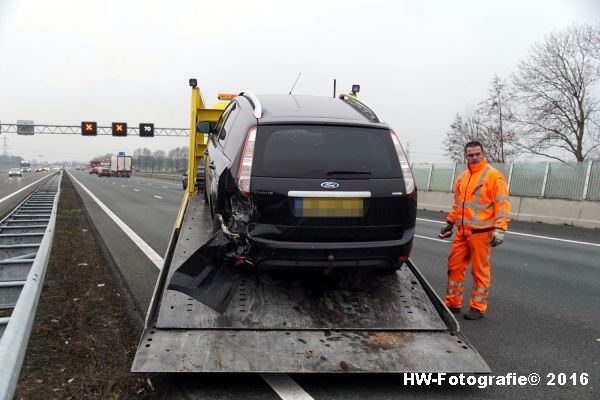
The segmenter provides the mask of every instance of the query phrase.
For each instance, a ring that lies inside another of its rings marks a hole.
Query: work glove
[[[443,239],[445,239],[451,237],[453,232],[453,224],[446,222],[446,223],[438,235],[438,238]]]
[[[504,232],[501,228],[496,228],[493,233],[491,243],[491,247],[495,247],[503,243],[504,239]]]

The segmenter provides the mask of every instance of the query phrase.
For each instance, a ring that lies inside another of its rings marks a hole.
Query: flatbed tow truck
[[[190,80],[192,96],[188,185],[147,315],[144,329],[132,367],[133,372],[336,373],[388,373],[433,372],[481,374],[492,372],[488,365],[460,330],[459,324],[410,259],[396,273],[356,272],[327,276],[289,271],[262,271],[244,276],[228,308],[222,314],[178,291],[167,289],[173,273],[203,244],[213,237],[210,211],[201,192],[194,184],[198,164],[206,148],[205,134],[196,130],[198,121],[217,121],[228,102],[223,101],[208,109],[194,80]]]

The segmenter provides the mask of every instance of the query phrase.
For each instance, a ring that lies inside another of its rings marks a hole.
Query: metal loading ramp
[[[243,372],[264,373],[399,373],[410,372],[491,373],[487,364],[459,330],[458,324],[411,261],[395,274],[358,271],[338,271],[327,277],[310,271],[269,271],[250,274],[244,279],[227,311],[221,314],[179,292],[166,289],[171,275],[191,253],[210,238],[212,225],[208,209],[200,196],[191,196],[175,246],[171,245],[150,309],[145,329],[132,368],[135,372]]]

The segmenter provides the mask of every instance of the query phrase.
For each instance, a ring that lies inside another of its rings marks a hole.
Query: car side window
[[[217,144],[218,138],[225,122],[228,118],[228,117],[235,105],[235,103],[231,102],[225,109],[222,114],[220,118],[217,122],[214,132],[211,136],[211,139],[215,145]]]
[[[229,111],[229,113],[221,128],[218,132],[217,136],[218,142],[221,146],[223,146],[227,137],[227,135],[230,131],[231,127],[232,126],[239,111],[239,107],[237,106],[235,102],[232,102],[233,106]]]

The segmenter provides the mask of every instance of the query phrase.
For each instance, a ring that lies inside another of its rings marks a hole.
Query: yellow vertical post
[[[198,111],[205,108],[204,102],[199,87],[192,87],[191,109],[190,122],[189,148],[188,153],[188,166],[187,171],[188,175],[187,186],[186,190],[189,195],[193,195],[195,191],[196,174],[198,165],[198,161],[201,156],[197,157],[197,146],[198,136],[196,130],[196,125],[198,121]],[[201,144],[204,144],[204,135],[202,135]]]
[[[188,160],[188,182],[186,192],[190,195],[195,194],[195,183],[197,170],[200,158],[204,155],[207,145],[205,139],[205,135],[209,132],[197,132],[196,126],[199,121],[208,121],[216,123],[219,119],[224,109],[228,102],[217,103],[213,108],[207,108],[199,88],[197,87],[192,87],[191,111],[190,122],[190,134]]]
[[[196,188],[195,184],[197,176],[196,176],[200,158],[204,155],[207,144],[205,140],[205,132],[197,132],[196,126],[199,121],[204,121],[217,122],[223,112],[224,106],[219,104],[216,108],[208,109],[205,105],[200,89],[196,86],[192,86],[190,121],[188,160],[187,171],[188,177],[186,191],[180,209],[175,226],[176,230],[181,227],[189,199],[189,197],[195,195]]]

